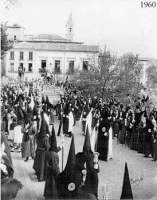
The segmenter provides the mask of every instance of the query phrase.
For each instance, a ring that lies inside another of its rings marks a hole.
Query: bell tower
[[[73,40],[73,32],[74,24],[72,18],[72,13],[70,13],[69,19],[66,25],[66,38],[67,40],[72,42]]]

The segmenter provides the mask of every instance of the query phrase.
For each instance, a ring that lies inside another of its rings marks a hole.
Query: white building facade
[[[74,24],[72,18],[72,14],[70,14],[69,19],[66,25],[66,38],[63,38],[57,35],[46,34],[42,34],[35,36],[30,37],[24,34],[24,28],[16,24],[11,27],[8,27],[8,38],[15,41],[13,48],[7,53],[6,60],[6,75],[16,79],[19,75],[19,67],[24,73],[24,79],[26,78],[30,80],[43,77],[46,71],[49,69],[55,77],[57,79],[65,79],[67,75],[72,74],[76,69],[83,70],[88,70],[90,62],[90,58],[95,59],[95,62],[98,61],[99,49],[99,45],[85,45],[80,42],[74,42],[73,40],[74,30],[73,32]]]
[[[49,69],[55,77],[57,79],[62,79],[66,78],[66,76],[71,74],[76,69],[83,70],[87,70],[90,63],[90,57],[91,57],[98,61],[98,46],[88,46],[77,44],[62,44],[57,45],[56,43],[33,43],[24,42],[15,44],[13,49],[8,52],[6,62],[6,75],[16,79],[19,75],[18,70],[20,66],[24,72],[24,79],[26,78],[29,80],[43,77],[43,74],[45,74],[45,71]],[[59,48],[56,50],[52,47]],[[48,47],[45,50],[44,47]],[[39,48],[41,49],[36,49]]]

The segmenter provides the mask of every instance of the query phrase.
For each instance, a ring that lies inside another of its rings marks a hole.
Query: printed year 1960
[[[155,1],[151,2],[143,1],[145,2],[141,2],[141,8],[155,8],[156,6],[156,2]]]

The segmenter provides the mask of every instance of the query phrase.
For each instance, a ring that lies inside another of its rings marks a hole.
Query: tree
[[[7,39],[7,35],[6,32],[7,28],[6,23],[2,23],[1,26],[1,60],[4,60],[6,54],[8,50],[12,48],[13,43]]]
[[[83,70],[79,71],[79,70],[75,71],[75,74],[73,78],[73,85],[75,85],[79,90],[83,91],[84,96],[85,95],[89,95],[93,96],[97,95],[103,98],[108,99],[112,96],[111,95],[120,100],[120,101],[126,98],[126,94],[128,93],[132,96],[136,96],[140,93],[142,86],[140,83],[140,78],[142,70],[142,66],[139,64],[138,59],[138,55],[134,55],[131,53],[124,54],[122,57],[118,58],[117,59],[116,55],[111,55],[111,51],[104,51],[103,53],[99,54],[98,61],[94,56],[89,57],[89,67],[88,71]]]
[[[5,6],[6,9],[9,9],[11,7],[15,7],[19,6],[19,2],[20,4],[19,0],[3,0],[3,2]]]
[[[140,83],[140,78],[142,71],[142,66],[139,64],[138,59],[138,55],[134,55],[131,53],[126,53],[121,57],[119,58],[117,63],[119,70],[118,75],[117,73],[116,86],[117,90],[124,96],[125,95],[128,93],[132,95],[132,96],[136,96],[138,95],[140,91],[142,86]]]
[[[77,71],[73,78],[73,85],[74,85],[82,91],[84,95],[89,95],[93,96],[97,95],[103,98],[105,97],[108,98],[108,94],[110,89],[114,89],[111,86],[114,82],[115,77],[117,68],[116,67],[115,62],[116,64],[116,57],[115,55],[111,55],[111,52],[104,51],[104,52],[100,54],[98,58],[94,55],[90,56],[91,55],[87,55],[88,57],[88,70],[85,70]]]
[[[146,71],[147,77],[147,83],[146,83],[148,87],[153,88],[151,89],[155,89],[157,85],[157,65],[156,67],[153,63],[152,65],[148,67]]]

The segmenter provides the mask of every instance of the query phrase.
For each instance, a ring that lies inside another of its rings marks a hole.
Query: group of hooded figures
[[[112,139],[117,137],[118,143],[126,144],[135,150],[148,156],[151,154],[155,161],[157,160],[156,127],[157,113],[155,109],[150,113],[143,106],[147,100],[145,98],[141,103],[138,101],[134,112],[128,104],[124,110],[123,105],[112,99],[108,104],[103,102],[101,98],[85,98],[82,96],[78,96],[76,90],[72,91],[61,96],[61,100],[56,105],[52,105],[49,100],[48,96],[42,96],[41,102],[37,90],[33,91],[29,84],[23,85],[5,85],[2,90],[1,101],[2,104],[1,109],[2,122],[1,131],[5,139],[8,132],[8,138],[11,142],[11,150],[13,153],[15,149],[22,153],[22,158],[27,162],[31,156],[34,159],[33,168],[37,177],[38,181],[45,181],[44,195],[45,199],[98,199],[98,175],[99,171],[98,158],[105,161],[113,158],[112,145]],[[64,170],[60,173],[59,162],[59,158],[58,153],[64,146],[58,147],[56,137],[54,126],[54,110],[60,121],[57,135],[64,135],[72,138],[67,162]],[[5,165],[1,168],[2,175],[1,182],[7,184],[9,179],[16,181],[17,189],[15,193],[23,186],[18,181],[13,179],[13,167],[10,154],[10,149],[6,138],[4,151],[8,154],[3,153],[1,157],[6,157],[1,165]],[[82,152],[75,154],[75,149],[73,129],[77,121],[80,122],[83,134],[85,138]],[[133,199],[127,166],[126,163],[121,199]],[[4,189],[3,195],[3,199],[7,199],[5,195],[12,195]],[[0,143],[4,143],[2,139]],[[5,171],[4,166],[6,166]]]
[[[138,153],[143,153],[147,157],[152,157],[155,162],[157,159],[157,111],[155,107],[151,110],[150,109],[148,99],[149,101],[149,96],[144,96],[141,98],[136,98],[132,105],[129,103],[124,105],[113,99],[108,103],[103,102],[101,98],[85,98],[82,96],[78,97],[75,90],[74,94],[71,98],[71,94],[63,97],[61,97],[61,101],[57,105],[57,109],[59,113],[59,118],[63,124],[63,133],[70,136],[71,131],[70,133],[69,128],[70,124],[74,125],[78,119],[82,127],[83,134],[85,135],[88,127],[91,140],[92,148],[92,152],[99,152],[99,159],[106,161],[113,157],[112,146],[112,138],[117,138],[117,143],[124,144],[134,150],[138,151]],[[69,113],[74,115],[72,121]],[[61,113],[62,108],[64,108]]]

